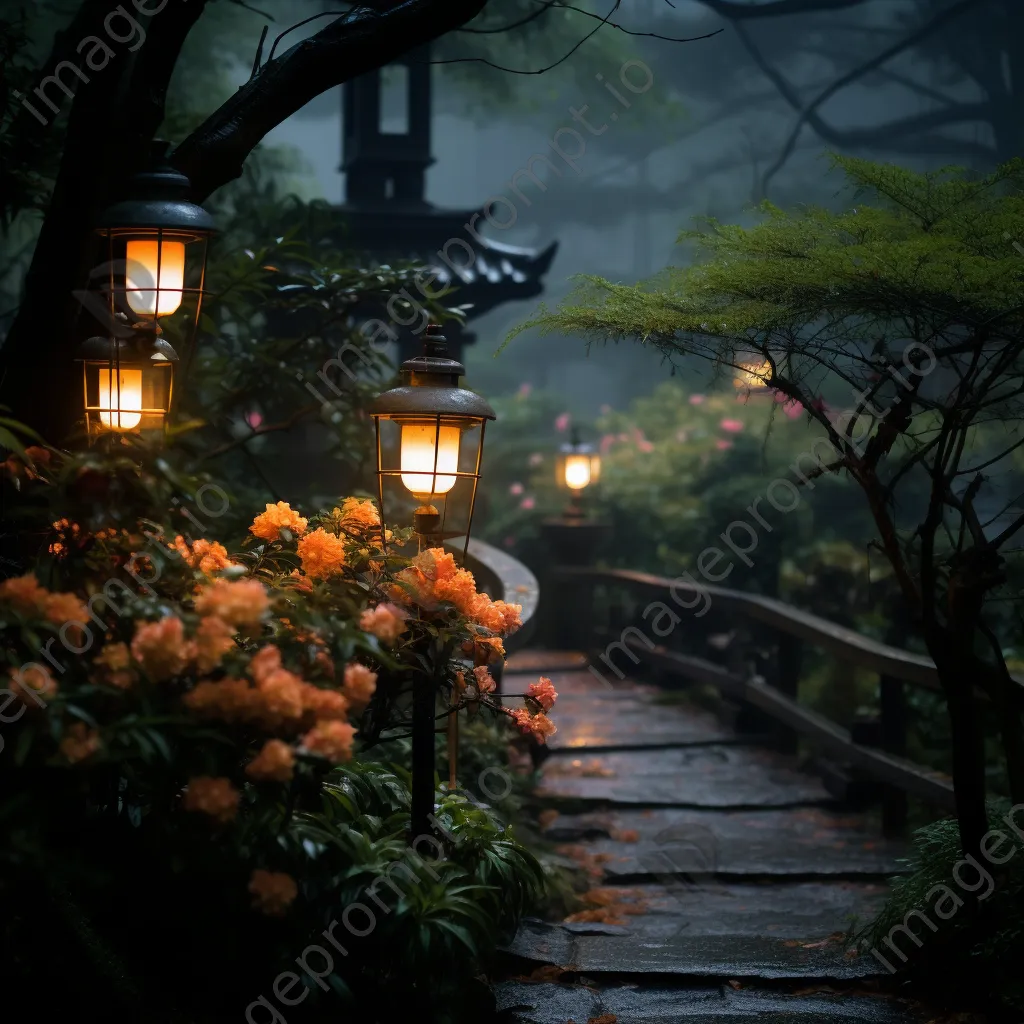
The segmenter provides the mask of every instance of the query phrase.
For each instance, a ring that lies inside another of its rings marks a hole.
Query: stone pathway
[[[586,911],[564,925],[527,920],[507,950],[507,974],[494,990],[508,1024],[670,1024],[685,1022],[913,1022],[925,1019],[902,1002],[877,994],[878,961],[849,953],[844,936],[870,919],[884,898],[887,877],[898,871],[902,846],[885,840],[871,823],[834,805],[817,778],[801,772],[794,759],[754,745],[730,732],[709,712],[657,702],[658,689],[626,681],[608,688],[586,671],[582,655],[525,651],[510,658],[503,687],[513,693],[541,673],[551,676],[560,697],[552,715],[558,727],[538,792],[545,832],[566,862],[589,871],[594,880]]]

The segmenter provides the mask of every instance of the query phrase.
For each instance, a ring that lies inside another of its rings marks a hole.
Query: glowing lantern
[[[574,426],[570,443],[562,446],[556,465],[556,481],[561,488],[570,490],[572,496],[569,505],[565,511],[566,518],[579,519],[585,515],[581,502],[582,490],[599,480],[601,464],[600,457],[592,446],[580,443],[578,431]]]
[[[733,382],[736,388],[758,389],[767,387],[771,379],[772,373],[771,363],[766,360],[757,362],[746,362],[740,364]]]
[[[485,423],[496,416],[485,399],[459,386],[459,379],[465,372],[463,365],[447,357],[447,344],[437,325],[427,326],[424,338],[424,354],[401,364],[402,384],[376,398],[371,410],[377,433],[377,468],[382,519],[389,504],[386,485],[397,480],[418,503],[413,515],[416,532],[427,546],[440,543],[446,538],[464,535],[468,546],[482,457]],[[385,438],[381,425],[388,422],[398,425],[397,438]],[[475,444],[466,444],[466,435],[479,427]]]

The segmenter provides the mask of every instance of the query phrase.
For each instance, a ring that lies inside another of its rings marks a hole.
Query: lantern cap
[[[76,357],[80,361],[88,360],[117,361],[128,363],[132,362],[177,363],[179,358],[173,347],[161,337],[148,332],[138,332],[127,338],[112,338],[104,336],[95,336],[88,339],[80,345]]]
[[[208,212],[191,200],[191,183],[187,177],[169,164],[167,153],[169,147],[166,142],[154,142],[149,167],[131,177],[127,184],[125,197],[105,209],[99,217],[97,229],[102,232],[139,229],[162,230],[207,237],[215,233],[214,220]]]
[[[593,454],[595,450],[594,446],[590,444],[581,443],[579,428],[574,424],[571,429],[570,441],[561,445],[559,450],[561,454],[578,454],[582,455]]]
[[[447,344],[439,325],[427,325],[424,337],[424,351],[422,355],[407,360],[401,364],[402,384],[378,396],[371,406],[371,415],[381,418],[410,418],[420,416],[430,419],[438,416],[465,419],[496,419],[496,414],[486,400],[473,392],[459,386],[459,378],[466,373],[462,364],[447,357]]]

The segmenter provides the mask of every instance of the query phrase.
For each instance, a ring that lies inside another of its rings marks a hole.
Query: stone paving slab
[[[669,942],[680,936],[741,936],[777,938],[814,943],[850,930],[852,921],[859,928],[874,917],[885,900],[888,888],[884,884],[860,882],[745,884],[690,884],[679,881],[665,885],[642,885],[628,888],[605,885],[601,892],[622,888],[627,895],[622,906],[643,912],[619,916],[619,926],[625,933],[645,940]],[[587,934],[582,925],[574,934]]]
[[[506,659],[504,671],[506,675],[510,673],[543,673],[550,676],[552,672],[586,671],[589,662],[587,656],[582,652],[556,650],[526,649],[514,652]]]
[[[700,988],[640,988],[628,985],[605,987],[597,991],[579,986],[511,981],[498,985],[495,990],[499,1010],[508,1010],[507,1024],[585,1024],[590,1019],[612,1014],[619,1024],[748,1024],[753,1020],[761,1024],[843,1024],[916,1024],[925,1020],[924,1016],[897,1001],[857,994],[848,995],[809,991],[801,996],[753,988],[733,989],[725,985]]]
[[[831,798],[819,780],[798,771],[792,759],[767,750],[735,746],[713,745],[683,749],[655,749],[595,755],[577,768],[563,758],[551,758],[543,767],[543,780],[535,793],[538,799],[553,802],[582,801],[622,806],[739,808],[744,807],[780,807],[829,802]]]
[[[577,974],[630,976],[669,975],[682,979],[733,979],[845,981],[878,976],[883,969],[871,956],[847,956],[842,942],[823,940],[805,942],[761,935],[677,935],[668,940],[648,939],[641,935],[580,935],[540,922],[525,922],[504,952],[527,963],[554,965]]]
[[[716,874],[730,876],[882,876],[901,872],[905,868],[900,859],[906,855],[905,843],[883,839],[876,824],[859,815],[838,812],[819,807],[804,807],[794,809],[747,811],[705,811],[666,809],[631,810],[621,809],[558,816],[544,831],[545,838],[562,843],[588,842],[588,851],[613,857],[604,866],[611,880],[679,874]]]
[[[551,715],[559,730],[549,743],[552,752],[585,747],[593,751],[610,748],[629,749],[673,745],[688,745],[735,742],[737,738],[710,712],[659,706],[644,698],[595,699],[594,695],[571,694],[561,694]]]

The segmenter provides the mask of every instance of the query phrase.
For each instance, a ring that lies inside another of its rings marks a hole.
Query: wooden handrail
[[[485,542],[471,539],[468,546],[466,566],[475,576],[479,589],[488,591],[491,597],[522,606],[521,617],[523,626],[504,641],[507,653],[522,648],[528,643],[536,626],[536,612],[539,599],[539,587],[537,579],[525,565],[506,553]],[[460,557],[466,539],[459,537],[445,541],[445,547]]]
[[[841,656],[857,665],[877,672],[883,676],[904,681],[922,688],[941,691],[937,670],[931,658],[887,645],[775,599],[711,585],[695,585],[632,570],[562,567],[557,570],[557,577],[564,579],[588,579],[601,583],[614,583],[667,596],[670,589],[696,596],[705,592],[712,606],[737,612]],[[1014,681],[1024,689],[1024,677],[1015,674]]]

